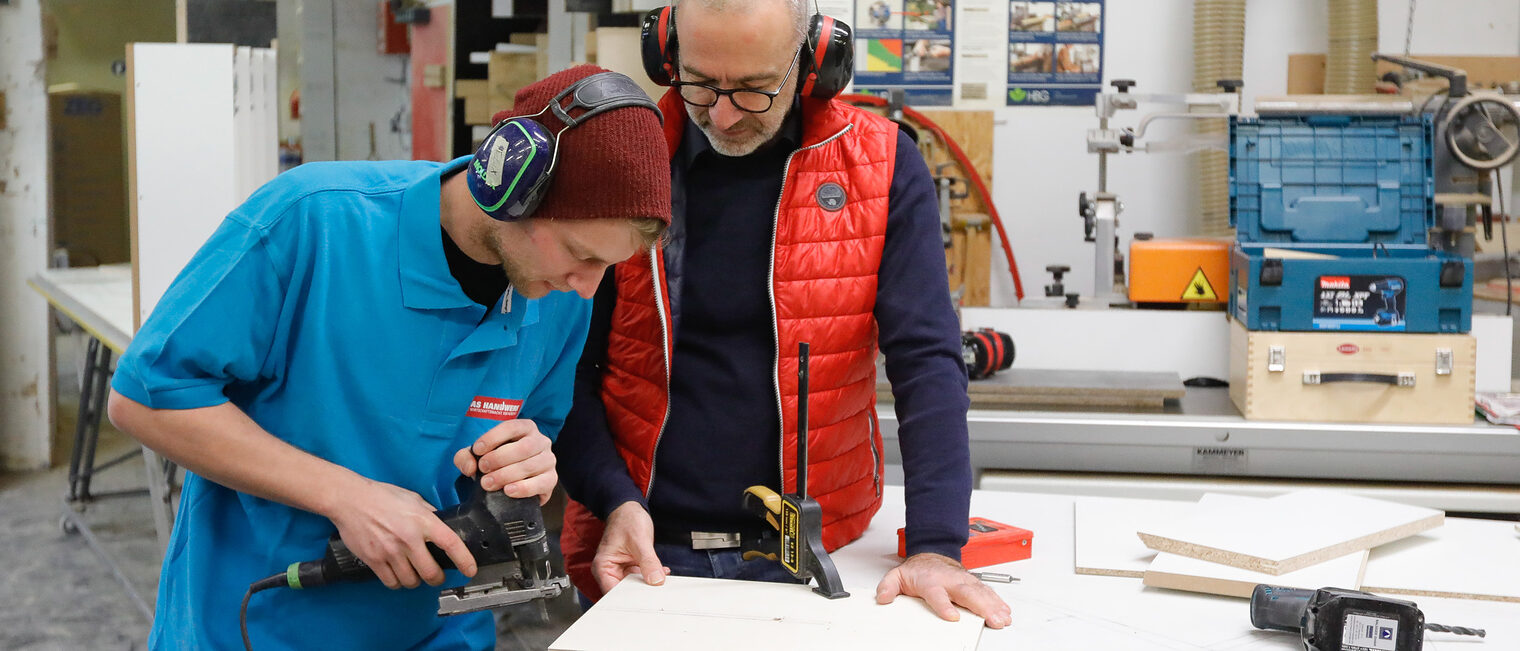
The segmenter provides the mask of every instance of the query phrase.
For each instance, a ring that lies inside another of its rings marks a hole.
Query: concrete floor
[[[101,558],[78,533],[66,533],[60,524],[68,482],[67,447],[59,455],[61,465],[47,471],[0,474],[0,569],[0,648],[9,651],[144,650],[150,625]],[[100,499],[85,506],[81,513],[97,538],[151,609],[156,591],[160,557],[146,495]],[[541,620],[536,604],[498,611],[498,651],[545,650],[581,613],[572,591],[547,604],[548,622]],[[76,341],[62,336],[59,348],[59,431],[66,433],[60,440],[71,441],[78,400]],[[139,456],[95,476],[90,492],[96,494],[143,487],[145,472]],[[96,458],[98,464],[135,449],[135,442],[104,423]],[[551,502],[544,512],[556,547],[562,502]]]

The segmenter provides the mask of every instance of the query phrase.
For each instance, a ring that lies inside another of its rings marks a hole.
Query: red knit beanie
[[[659,219],[668,225],[671,220],[670,164],[660,122],[655,112],[643,107],[624,107],[599,114],[558,135],[558,156],[553,179],[541,204],[532,217],[555,219],[634,218],[645,217]],[[607,70],[593,65],[581,65],[560,72],[520,89],[516,94],[514,108],[495,114],[493,124],[511,117],[538,114],[560,92],[582,79]],[[565,127],[550,111],[538,116],[537,120],[554,133]],[[562,106],[571,103],[567,96],[561,99]]]

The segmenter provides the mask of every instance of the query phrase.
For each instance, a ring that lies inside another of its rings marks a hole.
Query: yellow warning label
[[[1219,301],[1219,299],[1200,266],[1195,272],[1184,291],[1181,298],[1186,301]]]

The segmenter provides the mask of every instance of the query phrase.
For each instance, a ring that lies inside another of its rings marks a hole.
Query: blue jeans
[[[785,583],[800,583],[777,561],[765,559],[743,560],[741,551],[736,548],[727,549],[697,550],[685,545],[654,543],[655,552],[662,564],[670,569],[672,575],[708,578],[717,578]],[[583,610],[591,608],[591,603],[584,594],[578,593],[579,602]]]

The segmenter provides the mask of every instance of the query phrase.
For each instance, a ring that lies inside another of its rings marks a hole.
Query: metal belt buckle
[[[690,535],[692,548],[698,550],[735,548],[741,545],[740,533],[706,532],[692,531]]]

